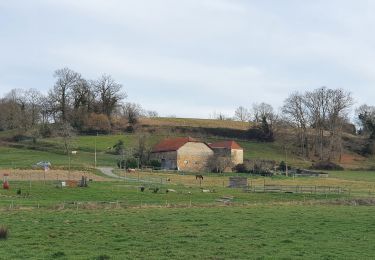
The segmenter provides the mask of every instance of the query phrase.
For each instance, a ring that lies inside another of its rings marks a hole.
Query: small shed
[[[244,188],[248,186],[247,179],[247,177],[229,177],[229,186],[227,187],[232,188]]]

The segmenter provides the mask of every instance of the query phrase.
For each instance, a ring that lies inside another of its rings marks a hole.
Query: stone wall
[[[237,149],[219,148],[215,148],[213,149],[216,156],[221,157],[230,157],[233,164],[233,166],[244,163],[243,162],[243,150],[241,149]]]
[[[243,162],[243,150],[239,149],[232,149],[231,151],[231,155],[232,161],[234,165],[242,164]]]
[[[206,144],[198,142],[189,142],[184,145],[178,149],[177,154],[177,165],[179,170],[184,171],[198,172],[207,170],[207,166],[209,158],[213,157],[213,152]]]

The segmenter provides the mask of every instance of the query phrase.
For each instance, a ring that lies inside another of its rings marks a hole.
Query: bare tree
[[[235,113],[234,118],[239,121],[244,122],[245,122],[249,121],[250,117],[250,115],[249,111],[245,108],[241,106],[239,106],[235,111]]]
[[[159,117],[159,115],[157,111],[152,110],[148,110],[147,112],[146,110],[146,116],[149,118],[154,118]]]
[[[57,79],[53,89],[49,91],[49,97],[53,104],[53,108],[61,121],[64,123],[68,121],[69,113],[70,108],[72,100],[72,92],[76,84],[80,84],[79,83],[82,79],[80,74],[68,68],[64,68],[55,71],[54,77]]]
[[[66,122],[64,123],[58,124],[57,127],[56,133],[58,137],[60,137],[62,140],[63,148],[65,153],[68,155],[71,151],[74,141],[75,134],[74,130],[70,124]]]
[[[92,87],[85,79],[81,78],[77,82],[72,89],[72,113],[71,123],[76,129],[83,130],[85,122],[88,118],[91,112],[94,112],[95,100],[94,91],[93,93]]]
[[[253,119],[255,123],[261,123],[264,118],[266,119],[268,124],[272,125],[275,119],[276,115],[272,106],[269,104],[262,102],[264,103],[257,104],[253,104],[252,109],[252,113]]]
[[[127,120],[128,124],[133,125],[137,124],[140,117],[141,117],[146,113],[143,109],[140,104],[128,102],[121,106],[122,110],[122,115],[125,120]]]
[[[92,82],[94,91],[95,91],[98,100],[99,108],[99,112],[105,114],[111,119],[112,114],[115,110],[121,101],[127,96],[125,92],[122,92],[122,84],[118,83],[109,75],[104,74],[97,80]]]
[[[43,100],[44,97],[38,90],[34,89],[30,89],[25,92],[25,96],[27,104],[29,117],[31,127],[35,127],[40,121],[41,117],[41,104]]]
[[[312,91],[308,91],[303,94],[295,93],[289,96],[284,102],[283,111],[290,123],[298,129],[301,150],[301,154],[309,156],[308,128],[311,128],[313,131],[311,135],[312,139],[311,146],[315,156],[322,160],[330,160],[337,157],[341,158],[342,148],[342,138],[343,126],[347,120],[346,119],[348,109],[352,106],[353,102],[351,94],[341,89],[329,89],[323,87]]]
[[[296,128],[298,137],[300,149],[300,154],[304,157],[309,157],[308,140],[308,133],[307,129],[308,125],[306,108],[304,102],[304,96],[297,92],[291,94],[284,102],[282,109],[282,111],[287,120],[286,121],[290,123],[295,130]]]
[[[353,99],[350,92],[347,92],[342,89],[337,89],[333,90],[329,90],[330,94],[330,98],[328,102],[328,126],[330,147],[329,152],[328,160],[332,159],[337,157],[338,154],[340,160],[341,160],[342,150],[343,150],[342,145],[342,140],[343,126],[346,121],[348,110],[353,104]]]
[[[227,170],[230,169],[232,169],[234,166],[230,156],[226,156],[212,155],[208,160],[208,165],[209,169],[217,173],[222,173]]]

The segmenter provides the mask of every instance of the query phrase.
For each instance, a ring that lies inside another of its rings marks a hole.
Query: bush
[[[127,169],[131,168],[133,169],[138,167],[138,162],[136,158],[129,158],[125,160],[118,160],[117,162],[117,166],[122,169],[126,168]]]
[[[248,173],[249,171],[249,170],[245,164],[239,164],[235,166],[234,169],[236,172],[241,173]]]
[[[337,164],[330,161],[321,161],[314,164],[310,167],[310,169],[319,170],[344,170],[344,168]]]
[[[161,168],[161,162],[157,160],[151,160],[150,162],[150,166],[153,168]]]
[[[285,172],[286,170],[287,163],[286,165],[285,161],[281,161],[278,167],[278,170]],[[291,166],[288,165],[288,170],[291,170]]]
[[[0,240],[4,240],[7,239],[9,234],[7,233],[9,233],[7,228],[2,226],[0,226]]]

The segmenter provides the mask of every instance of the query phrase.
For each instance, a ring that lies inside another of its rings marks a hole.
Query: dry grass
[[[92,179],[95,181],[107,181],[111,179],[96,175],[92,173],[83,171],[71,171],[71,172],[64,170],[50,170],[45,173],[43,170],[26,170],[0,169],[0,176],[2,180],[3,174],[9,174],[8,179],[12,181],[16,180],[19,181],[27,181],[31,180],[33,181],[56,180],[68,180],[66,179],[75,180],[80,180],[83,175],[90,179]]]
[[[228,120],[205,119],[185,118],[165,118],[162,117],[158,118],[143,118],[139,121],[141,125],[160,126],[174,126],[195,127],[218,128],[225,128],[245,130],[249,128],[250,124],[247,122],[243,122]]]

